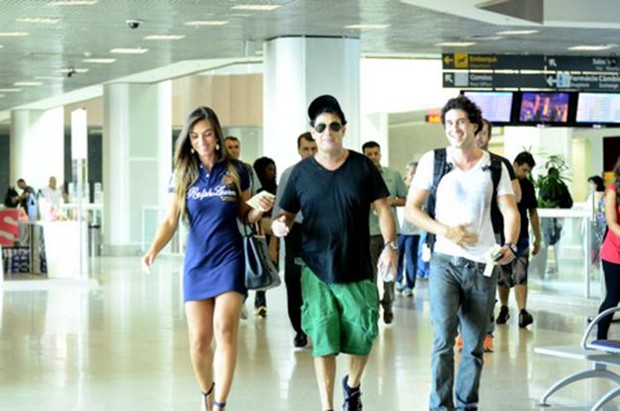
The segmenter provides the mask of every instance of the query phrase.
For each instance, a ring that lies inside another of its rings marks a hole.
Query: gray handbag
[[[271,259],[265,235],[260,232],[260,228],[256,229],[256,224],[249,225],[245,222],[244,227],[243,245],[245,258],[245,286],[250,290],[265,290],[279,286],[281,282],[277,267]]]

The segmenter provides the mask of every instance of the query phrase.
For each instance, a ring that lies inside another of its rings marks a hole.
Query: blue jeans
[[[417,278],[429,278],[429,262],[423,261],[422,256],[423,248],[427,241],[427,232],[421,230],[420,238],[418,246],[417,261]]]
[[[420,237],[419,235],[404,235],[402,234],[398,236],[398,245],[399,249],[398,254],[398,265],[396,281],[397,283],[401,283],[403,279],[403,269],[405,272],[405,287],[412,290],[415,286],[416,275],[417,271],[418,253],[418,249]]]
[[[494,303],[498,269],[493,271],[491,277],[483,277],[484,264],[460,258],[434,253],[430,265],[429,287],[431,319],[433,327],[433,349],[431,357],[431,367],[432,381],[429,410],[477,409],[479,385],[483,363],[483,342],[489,320],[490,311]],[[463,348],[455,391],[456,402],[453,398],[454,374],[454,345],[459,323],[463,340]]]

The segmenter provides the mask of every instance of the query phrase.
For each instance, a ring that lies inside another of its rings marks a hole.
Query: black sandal
[[[219,410],[224,410],[224,409],[226,406],[226,402],[223,402],[221,403],[215,400],[213,401],[213,405],[219,408]]]
[[[212,383],[212,384],[208,391],[207,392],[203,392],[201,391],[202,396],[203,394],[204,408],[207,411],[211,411],[209,410],[208,401],[208,396],[209,396],[213,393],[214,389],[214,383]]]

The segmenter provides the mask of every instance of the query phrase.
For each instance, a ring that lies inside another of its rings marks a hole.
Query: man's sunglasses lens
[[[337,132],[341,130],[342,126],[342,124],[338,122],[333,122],[329,124],[329,127],[332,131]],[[323,123],[320,123],[315,126],[315,131],[319,133],[323,133],[327,127],[327,125]]]

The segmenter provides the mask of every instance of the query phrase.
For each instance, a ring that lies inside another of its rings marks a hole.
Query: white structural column
[[[64,181],[64,107],[59,107],[47,110],[16,110],[11,112],[10,151],[10,174],[11,184],[15,184],[16,179],[22,178],[35,189],[39,189],[48,185],[49,176],[55,176],[59,184]]]
[[[103,174],[104,210],[104,250],[111,255],[134,255],[139,253],[142,229],[141,224],[142,207],[166,207],[167,187],[172,168],[172,112],[171,83],[167,81],[153,85],[119,83],[104,86]]]
[[[267,41],[264,46],[264,94],[263,117],[264,121],[263,148],[264,155],[274,158],[280,171],[298,161],[296,141],[299,134],[309,130],[307,107],[312,100],[322,94],[330,94],[337,98],[348,122],[344,143],[347,147],[360,151],[359,125],[360,119],[360,43],[358,39],[311,37],[286,37]]]

